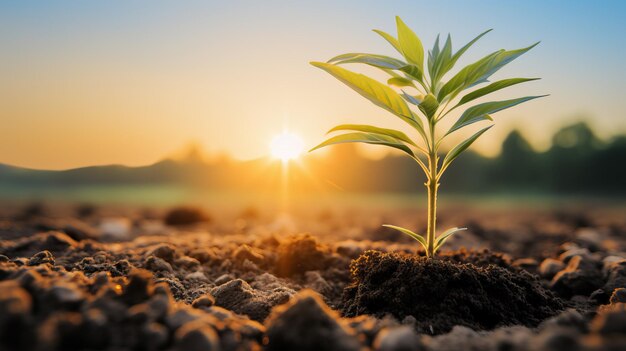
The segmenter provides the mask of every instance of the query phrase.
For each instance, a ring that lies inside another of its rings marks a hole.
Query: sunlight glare
[[[280,134],[276,135],[272,140],[270,144],[270,149],[272,157],[282,160],[284,162],[295,159],[303,152],[304,146],[304,142],[299,136],[289,132],[285,131]]]

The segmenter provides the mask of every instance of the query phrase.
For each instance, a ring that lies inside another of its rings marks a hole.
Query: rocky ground
[[[197,209],[181,208],[167,212],[151,210],[114,211],[85,206],[63,212],[33,204],[20,210],[5,209],[0,218],[0,350],[447,350],[626,350],[626,219],[620,210],[572,211],[535,210],[523,211],[450,210],[440,214],[441,226],[464,226],[470,229],[453,238],[437,258],[429,260],[417,255],[418,245],[409,238],[379,224],[391,223],[421,230],[425,224],[412,219],[424,217],[411,211],[326,211],[277,217],[252,208],[229,214],[208,214]]]

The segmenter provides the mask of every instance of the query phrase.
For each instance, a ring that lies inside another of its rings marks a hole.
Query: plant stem
[[[434,123],[430,122],[430,133],[432,145],[429,155],[429,164],[430,176],[428,180],[425,184],[428,191],[428,207],[427,230],[427,241],[428,247],[426,253],[428,257],[433,257],[435,253],[435,243],[437,200],[437,193],[439,185],[437,173],[438,167],[438,158],[437,149],[435,141],[435,129]]]
[[[427,257],[434,257],[434,246],[436,226],[437,197],[437,193],[439,185],[436,172],[437,164],[437,155],[433,152],[429,158],[431,172],[431,176],[427,183],[425,184],[428,190],[428,210],[427,233],[427,244],[428,242]]]

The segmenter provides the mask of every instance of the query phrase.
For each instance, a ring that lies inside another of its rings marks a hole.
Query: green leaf
[[[438,34],[436,38],[435,43],[433,46],[432,54],[433,58],[437,58],[440,52],[439,44],[440,40],[440,35]]]
[[[473,142],[485,132],[493,126],[493,124],[479,131],[467,139],[456,146],[447,153],[443,161],[441,168],[440,174],[443,173],[448,166],[464,151],[470,146],[471,146]]]
[[[363,143],[387,146],[401,150],[408,154],[415,159],[415,155],[409,147],[394,138],[383,135],[359,132],[353,132],[332,137],[311,149],[308,151],[310,152],[323,147],[337,144],[348,143]]]
[[[391,129],[383,128],[367,125],[347,124],[339,125],[335,127],[328,131],[328,133],[343,130],[350,130],[371,133],[385,135],[399,140],[407,143],[411,145],[416,146],[416,144],[403,132]]]
[[[428,93],[418,107],[425,114],[428,120],[431,120],[434,116],[439,106],[439,103],[434,95]]]
[[[412,112],[402,97],[391,88],[386,85],[364,75],[347,70],[333,64],[318,62],[310,62],[314,66],[323,69],[367,99],[376,105],[396,115],[422,133],[423,133],[423,127],[420,121],[414,118]]]
[[[540,43],[538,42],[525,48],[507,51],[502,51],[498,53],[495,57],[480,69],[476,72],[480,74],[478,74],[472,78],[472,82],[469,82],[468,87],[472,86],[479,83],[484,82],[492,75],[504,66],[536,46]]]
[[[443,48],[436,58],[433,67],[432,71],[430,73],[432,86],[434,87],[437,83],[442,75],[441,72],[443,68],[448,64],[451,59],[452,51],[452,47],[451,38],[449,34],[448,35],[446,41]]]
[[[418,66],[414,65],[406,65],[402,67],[401,66],[400,70],[405,73],[419,81],[422,82],[423,74],[423,72]]]
[[[361,53],[348,53],[334,57],[327,61],[329,63],[341,64],[354,63],[361,63],[370,65],[378,68],[391,69],[399,69],[407,64],[400,60],[390,57],[382,55]]]
[[[431,77],[433,77],[433,75],[435,63],[439,54],[440,50],[439,45],[440,35],[438,34],[437,36],[432,50],[428,52],[428,56],[427,61],[428,65],[428,69]]]
[[[476,90],[462,97],[459,103],[455,107],[459,106],[491,93],[505,88],[511,86],[525,82],[541,79],[539,78],[512,78],[510,79],[505,79],[498,81],[492,83],[485,87]]]
[[[401,96],[408,102],[414,105],[419,106],[420,104],[423,100],[423,96],[419,95],[420,96],[413,96],[408,94],[404,91],[402,89],[402,93]]]
[[[404,87],[408,86],[411,87],[415,87],[415,86],[411,80],[405,78],[399,77],[395,77],[388,79],[387,83],[388,85],[392,85],[400,87]]]
[[[448,61],[452,59],[452,43],[450,34],[448,34],[446,40],[446,41],[440,55],[438,56],[440,57],[439,64],[439,69],[440,69],[446,65]]]
[[[423,73],[424,51],[423,46],[420,40],[414,32],[403,22],[399,16],[396,16],[397,29],[398,33],[398,40],[401,51],[409,63],[413,64],[419,67]]]
[[[463,68],[447,82],[443,86],[439,91],[437,96],[439,101],[442,101],[451,94],[453,94],[450,99],[454,98],[458,92],[466,88],[469,84],[468,82],[472,81],[472,76],[484,65],[497,55],[502,51],[496,51]]]
[[[481,38],[493,29],[490,29],[480,34],[454,54],[444,63],[438,68],[437,73],[437,80],[440,79],[448,72],[452,69],[460,57],[476,42]],[[440,97],[440,101],[442,100]]]
[[[434,250],[437,251],[445,242],[449,237],[458,232],[461,231],[467,230],[467,228],[461,228],[455,227],[447,230],[439,236],[437,238],[435,241]]]
[[[401,54],[403,53],[399,43],[397,39],[391,35],[385,32],[380,30],[374,29],[373,31],[380,35],[381,36],[386,40]]]
[[[450,60],[447,65],[443,67],[441,72],[439,72],[441,77],[442,76],[446,74],[450,69],[452,69],[458,60],[472,45],[485,35],[491,31],[493,29],[489,29],[484,32],[480,34],[464,46],[452,56]]]
[[[396,77],[405,78],[404,76],[391,69],[380,68],[382,70],[388,74],[392,77]]]
[[[439,101],[444,101],[442,100],[447,97],[452,100],[460,91],[481,83],[486,82],[488,78],[504,66],[539,44],[538,42],[528,47],[515,50],[500,50],[488,55],[477,61],[463,68],[451,79],[442,87],[438,94]]]
[[[383,224],[382,226],[397,230],[411,237],[417,241],[422,245],[425,250],[427,250],[428,246],[426,240],[423,236],[405,228],[404,228],[397,226],[387,224]]]
[[[482,103],[471,107],[466,110],[450,129],[446,134],[447,135],[463,127],[476,122],[484,120],[492,120],[489,115],[514,106],[527,101],[542,97],[547,95],[543,95],[541,96],[530,96],[508,100],[489,102]]]

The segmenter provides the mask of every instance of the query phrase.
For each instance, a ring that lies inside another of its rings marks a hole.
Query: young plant
[[[401,55],[401,59],[376,54],[350,53],[337,56],[326,62],[310,62],[313,66],[321,68],[378,106],[388,111],[405,122],[416,131],[419,138],[413,140],[401,131],[367,125],[351,124],[335,126],[329,132],[346,131],[350,132],[332,137],[310,150],[336,144],[354,142],[381,145],[401,150],[415,160],[426,175],[425,185],[428,192],[428,209],[427,232],[425,237],[410,230],[392,225],[384,225],[409,235],[423,246],[428,257],[432,257],[450,236],[467,228],[451,228],[436,236],[437,194],[441,177],[455,159],[493,125],[485,127],[449,150],[441,162],[439,152],[442,141],[449,135],[477,122],[491,121],[494,113],[542,96],[530,96],[500,101],[483,102],[465,109],[448,130],[438,131],[438,123],[453,111],[458,111],[467,104],[494,92],[517,84],[534,80],[539,78],[512,78],[499,80],[466,93],[466,91],[485,83],[497,71],[538,44],[515,50],[498,50],[463,68],[444,82],[444,76],[449,73],[462,55],[477,41],[491,30],[486,30],[453,54],[450,35],[441,48],[438,37],[426,58],[420,38],[397,16],[397,38],[380,30],[373,30],[385,39]],[[385,84],[364,75],[347,70],[339,66],[347,63],[359,63],[379,68],[390,76]],[[399,94],[390,85],[401,89]],[[411,95],[405,88],[415,90]]]

